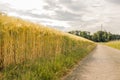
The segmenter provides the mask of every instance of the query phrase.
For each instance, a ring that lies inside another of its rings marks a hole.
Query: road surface
[[[120,51],[116,49],[111,48],[106,46],[100,45],[98,45],[96,49],[90,54],[82,61],[79,64],[71,73],[64,78],[64,80],[120,80]]]

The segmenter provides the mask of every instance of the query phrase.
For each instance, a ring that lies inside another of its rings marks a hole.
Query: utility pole
[[[103,25],[101,23],[101,32],[103,29]]]

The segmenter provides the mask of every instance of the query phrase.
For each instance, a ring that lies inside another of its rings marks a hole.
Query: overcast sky
[[[50,26],[64,31],[73,30],[87,30],[93,32],[94,32],[101,29],[101,23],[103,26],[103,30],[109,31],[113,33],[120,33],[120,0],[0,0],[0,11],[3,12],[4,12],[11,16],[14,16],[29,20],[35,22]]]

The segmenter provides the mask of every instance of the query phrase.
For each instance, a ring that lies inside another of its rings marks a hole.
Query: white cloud
[[[8,15],[20,17],[25,19],[30,20],[34,22],[41,23],[47,25],[52,26],[59,29],[64,30],[64,29],[68,30],[77,29],[94,31],[99,30],[100,25],[103,24],[106,28],[104,29],[108,29],[108,26],[110,26],[109,31],[116,32],[118,33],[120,28],[120,10],[119,12],[120,6],[120,1],[118,0],[12,0],[0,0],[0,11],[6,12]]]
[[[45,5],[45,4],[43,0],[11,0],[13,1],[9,0],[0,0],[3,1],[5,3],[9,3],[10,4],[12,8],[24,10],[38,9],[40,10],[43,8],[41,7]]]

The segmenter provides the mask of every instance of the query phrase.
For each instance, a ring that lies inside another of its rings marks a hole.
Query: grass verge
[[[88,51],[87,49],[81,50],[79,49],[75,51],[65,55],[66,54],[61,54],[56,56],[55,58],[53,57],[43,57],[35,59],[31,61],[26,61],[23,63],[16,65],[11,65],[3,70],[2,72],[4,76],[3,77],[4,80],[14,80],[12,79],[17,80],[60,80],[60,78],[68,73],[71,68],[73,68],[74,65],[88,54],[94,47],[94,44],[91,48],[90,47]]]
[[[112,41],[110,42],[104,44],[106,45],[120,50],[120,41]]]

